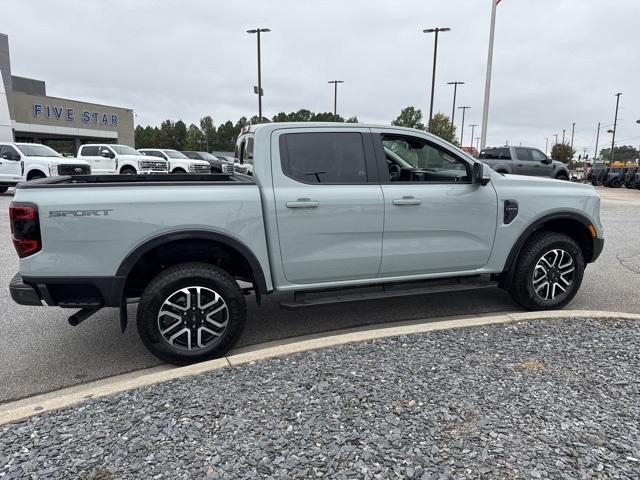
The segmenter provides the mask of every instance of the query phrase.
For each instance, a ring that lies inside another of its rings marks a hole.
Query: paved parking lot
[[[7,285],[18,268],[18,261],[10,241],[7,213],[12,194],[0,194],[0,262],[3,267],[0,273],[0,325],[1,331],[0,402],[19,398],[121,373],[159,365],[159,361],[148,353],[138,338],[134,323],[135,308],[130,306],[130,327],[124,335],[120,334],[116,309],[105,309],[76,328],[67,324],[70,310],[20,306],[13,303],[8,294]],[[254,302],[249,301],[249,322],[239,346],[244,346],[289,337],[357,326],[424,318],[519,310],[504,291],[497,290],[449,294],[326,307],[302,311],[285,311],[278,308],[281,295],[268,296],[262,308],[257,309]],[[586,309],[640,312],[640,217],[640,191],[623,189],[617,190],[602,188],[598,190],[603,197],[602,218],[606,231],[605,249],[597,263],[588,267],[582,288],[569,307],[573,309]]]

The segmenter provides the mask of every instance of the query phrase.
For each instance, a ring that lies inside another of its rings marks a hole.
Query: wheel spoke
[[[545,300],[553,300],[559,295],[567,292],[573,281],[574,273],[576,269],[572,255],[561,248],[557,248],[549,251],[541,255],[534,268],[533,275],[531,280],[533,289],[538,296]]]

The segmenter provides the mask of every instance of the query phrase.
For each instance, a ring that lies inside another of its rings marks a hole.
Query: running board
[[[292,299],[283,300],[280,304],[281,308],[289,310],[319,306],[371,300],[454,292],[492,288],[498,287],[498,282],[487,278],[477,277],[461,277],[456,279],[436,280],[421,282],[401,283],[364,287],[356,287],[342,290],[308,291],[295,291]]]

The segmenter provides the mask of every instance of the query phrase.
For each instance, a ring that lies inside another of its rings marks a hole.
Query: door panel
[[[332,281],[374,278],[379,270],[381,257],[383,218],[383,199],[381,187],[378,183],[368,183],[366,164],[362,163],[365,146],[353,148],[356,136],[371,144],[367,129],[348,128],[349,142],[336,141],[331,137],[308,137],[316,134],[333,135],[330,128],[277,130],[272,135],[272,170],[279,242],[284,276],[288,282],[299,284],[310,284]],[[298,136],[296,142],[285,140],[289,135],[307,135],[301,142]],[[336,156],[345,161],[335,170]],[[349,177],[354,182],[342,185]],[[322,184],[324,180],[332,180],[332,184]],[[348,171],[347,165],[356,165]]]
[[[497,211],[497,195],[491,183],[485,186],[471,183],[472,161],[464,158],[447,144],[431,137],[377,129],[371,129],[376,136],[374,145],[380,167],[380,176],[387,175],[382,184],[385,210],[382,261],[379,277],[470,271],[481,268],[489,261],[496,231]],[[399,176],[392,173],[399,168],[402,172]]]
[[[551,175],[553,168],[552,164],[550,163],[547,164],[542,162],[542,161],[547,159],[546,155],[540,151],[536,149],[530,149],[531,159],[534,164],[538,165],[537,170],[537,175],[547,177]]]
[[[487,262],[491,253],[496,229],[497,209],[496,193],[491,185],[483,186],[467,184],[391,184],[383,186],[385,213],[383,244],[383,256],[380,276],[387,276],[472,270],[483,267]],[[398,204],[401,199],[414,200],[414,203]]]
[[[12,155],[19,155],[17,151],[11,146],[0,146],[0,182],[4,181],[7,182],[14,182],[21,179],[22,171],[22,166],[23,164],[21,160],[11,160],[2,158],[2,154],[6,153]]]

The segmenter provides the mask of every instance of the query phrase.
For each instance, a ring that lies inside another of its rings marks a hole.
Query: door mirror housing
[[[547,157],[541,161],[544,164],[548,165],[552,163],[552,159],[548,157]]]
[[[107,150],[102,150],[100,153],[101,156],[105,158],[114,158],[115,156],[115,155]]]
[[[473,163],[472,173],[473,172],[472,178],[474,184],[478,184],[484,186],[490,182],[491,178],[490,167],[485,164],[480,162]]]

